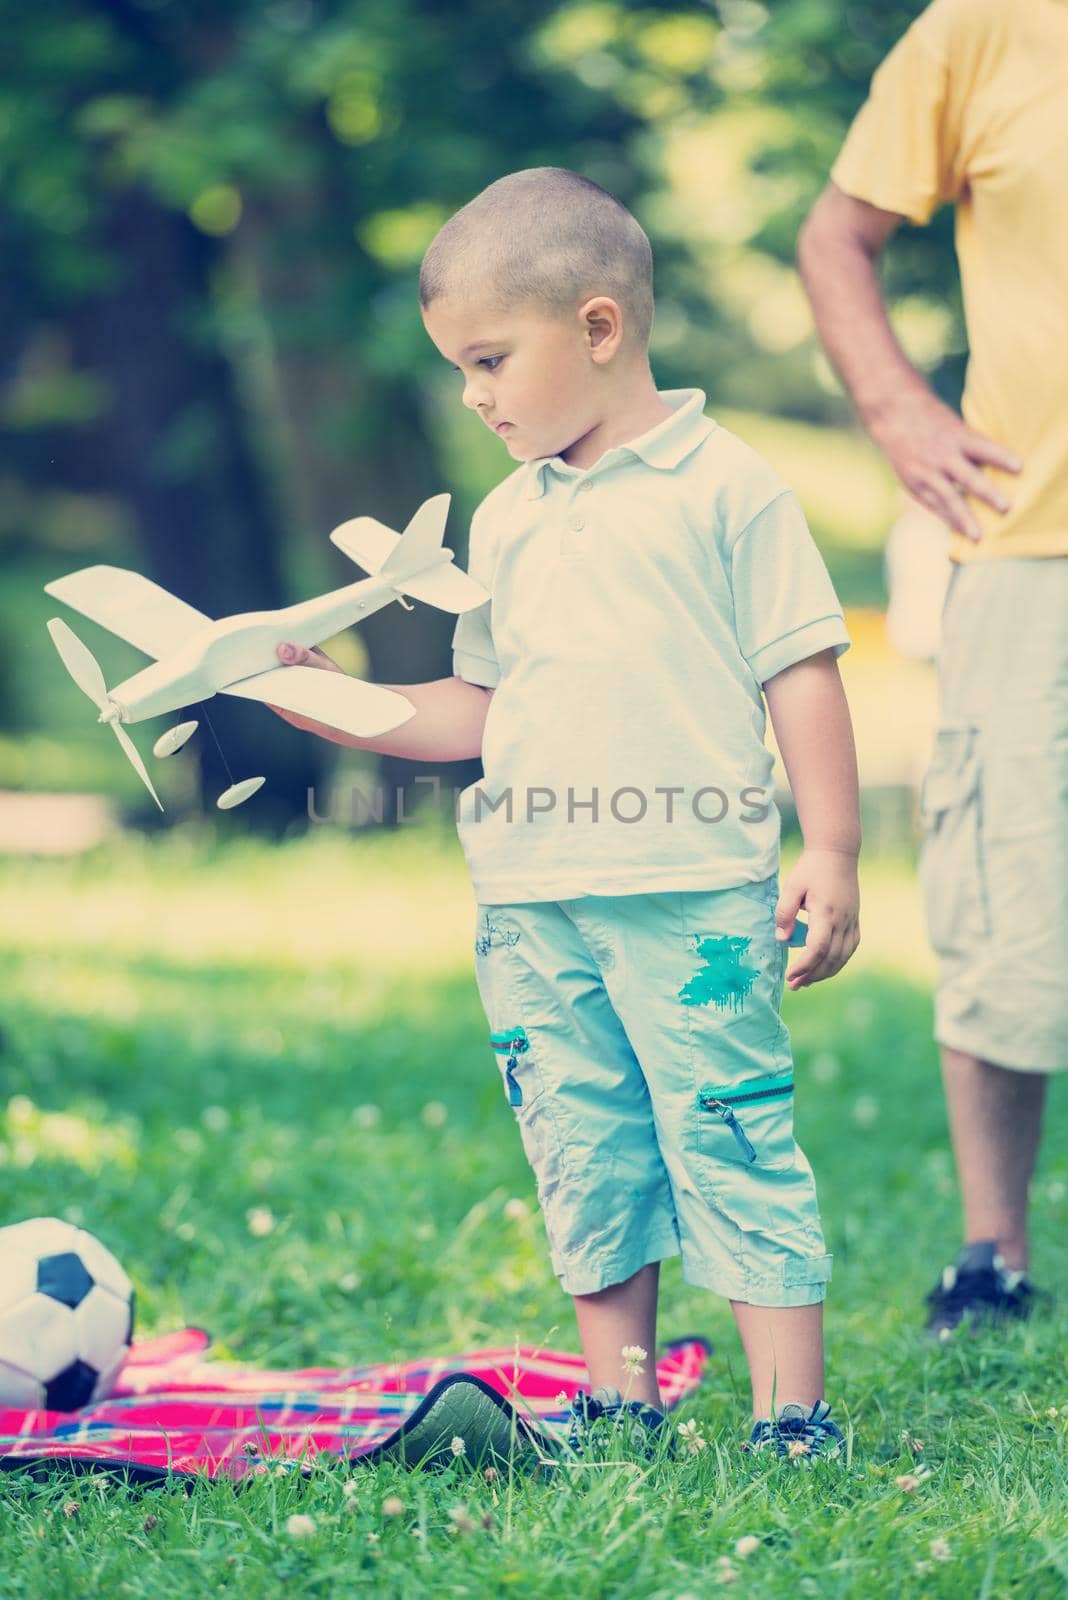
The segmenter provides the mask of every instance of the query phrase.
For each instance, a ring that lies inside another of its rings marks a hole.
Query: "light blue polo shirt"
[[[583,469],[551,456],[524,463],[483,500],[472,519],[468,567],[492,598],[458,618],[453,641],[454,674],[494,690],[483,734],[483,778],[457,797],[458,829],[478,902],[487,904],[728,887],[769,877],[778,867],[780,834],[761,685],[788,666],[831,646],[839,657],[850,645],[840,604],[794,492],[752,448],[704,415],[705,393],[692,388],[659,393],[674,415]]]

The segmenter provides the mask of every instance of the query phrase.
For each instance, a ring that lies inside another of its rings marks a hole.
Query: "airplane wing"
[[[374,684],[323,669],[298,665],[271,669],[228,686],[221,692],[243,698],[266,702],[359,737],[372,737],[401,725],[415,715],[415,709],[404,696]]]
[[[140,574],[108,565],[94,565],[45,584],[45,591],[156,659],[174,652],[193,634],[211,622],[206,615]]]

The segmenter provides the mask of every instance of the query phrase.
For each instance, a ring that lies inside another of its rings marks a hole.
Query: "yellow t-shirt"
[[[956,205],[955,235],[971,349],[961,410],[970,427],[1013,450],[1025,463],[1020,475],[984,468],[1004,488],[1013,508],[1004,516],[972,497],[969,503],[983,532],[980,543],[954,531],[949,554],[958,562],[989,558],[1068,555],[1068,0],[933,0],[876,70],[868,98],[852,125],[830,176],[841,191],[922,225],[945,200]]]

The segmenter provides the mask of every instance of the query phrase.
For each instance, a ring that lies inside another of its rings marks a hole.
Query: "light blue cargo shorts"
[[[567,1294],[587,1294],[626,1280],[645,1264],[680,1254],[683,1280],[739,1301],[779,1308],[822,1301],[832,1265],[824,1246],[811,1167],[793,1137],[794,1076],[790,1038],[779,1013],[789,952],[773,933],[778,877],[733,888],[479,906],[475,944],[477,980],[507,1103],[512,1107],[536,1182],[554,1270]]]

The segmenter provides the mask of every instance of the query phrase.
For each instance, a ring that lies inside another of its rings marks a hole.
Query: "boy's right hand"
[[[307,648],[287,642],[280,644],[277,648],[278,659],[282,665],[307,665],[340,673],[344,670],[318,647]]]
[[[309,648],[286,642],[278,645],[276,652],[280,663],[284,666],[302,665],[343,674],[343,669],[318,647]],[[267,705],[278,715],[293,726],[304,731],[318,731],[321,725],[312,720],[277,706],[268,701]]]

